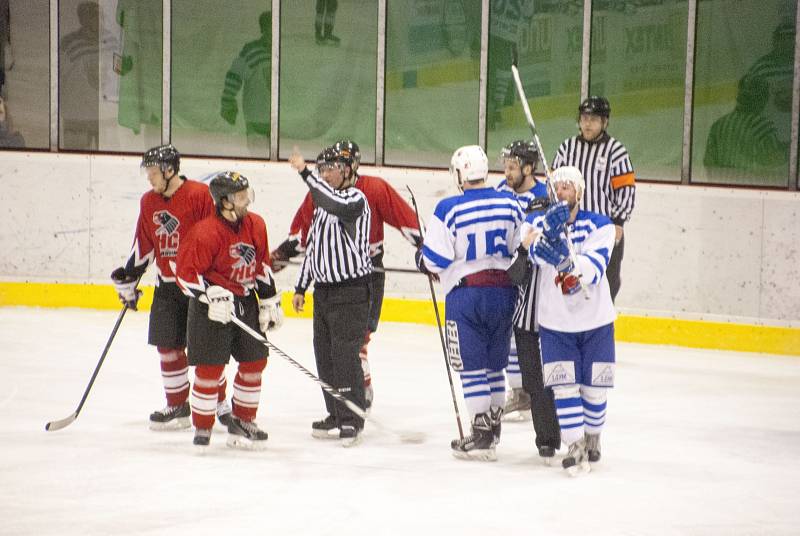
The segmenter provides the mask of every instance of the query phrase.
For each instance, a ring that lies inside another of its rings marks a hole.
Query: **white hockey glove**
[[[284,316],[281,306],[279,294],[270,298],[259,301],[259,324],[262,332],[272,331],[277,330],[283,324]]]
[[[135,311],[137,310],[138,302],[143,292],[137,289],[138,279],[127,275],[123,267],[119,267],[112,272],[111,277],[113,283],[116,291],[122,304]]]
[[[223,324],[230,322],[234,309],[234,300],[233,293],[227,289],[215,285],[207,288],[205,295],[208,301],[208,318],[213,321],[219,322]]]

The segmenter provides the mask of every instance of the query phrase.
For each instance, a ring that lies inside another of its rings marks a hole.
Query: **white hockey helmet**
[[[488,158],[481,146],[475,145],[470,145],[459,148],[455,151],[451,159],[450,168],[450,173],[456,183],[459,190],[463,190],[463,184],[466,182],[474,182],[486,180],[488,176]]]
[[[564,182],[572,184],[576,191],[576,200],[579,204],[582,199],[585,188],[585,182],[581,171],[577,167],[571,166],[564,166],[558,168],[552,172],[550,177],[554,188],[559,183]]]

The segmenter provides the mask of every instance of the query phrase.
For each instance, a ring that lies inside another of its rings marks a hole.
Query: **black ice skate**
[[[260,429],[253,421],[244,421],[233,415],[232,421],[228,428],[229,435],[227,441],[229,447],[247,450],[260,450],[266,448],[266,442],[268,438],[268,434]]]
[[[562,461],[562,466],[570,476],[576,476],[582,471],[587,473],[591,471],[586,450],[586,442],[584,438],[582,438],[570,445],[567,455]]]
[[[541,458],[543,463],[548,466],[552,465],[552,462],[555,455],[555,450],[552,446],[544,445],[538,447],[538,453]]]
[[[318,421],[312,422],[312,437],[319,439],[337,439],[339,435],[338,425],[334,416],[328,415],[325,419]]]
[[[505,415],[503,419],[508,422],[515,422],[529,420],[531,417],[531,396],[522,388],[513,388],[509,394],[505,404],[504,411]]]
[[[183,404],[178,406],[167,406],[161,410],[151,413],[150,418],[150,429],[162,431],[165,430],[176,430],[189,428],[191,425],[190,420],[191,412],[189,402]]]
[[[223,427],[227,428],[231,424],[232,420],[232,410],[230,405],[226,400],[222,400],[224,401],[218,402],[216,411],[217,415],[217,420]]]
[[[586,445],[588,461],[593,463],[599,461],[601,457],[600,444],[600,434],[585,434]]]
[[[455,457],[461,459],[487,461],[496,461],[495,440],[491,418],[489,414],[485,413],[475,415],[472,427],[472,434],[461,439],[452,440],[451,444],[452,452]]]
[[[195,430],[194,440],[193,438],[193,444],[198,447],[208,447],[210,443],[211,429],[201,429],[199,428]]]
[[[494,438],[494,446],[496,446],[499,442],[501,434],[501,424],[504,412],[503,408],[499,407],[494,407],[490,409],[490,417],[492,426],[492,430]]]
[[[342,425],[339,432],[339,438],[341,439],[343,447],[348,448],[356,445],[361,442],[361,430],[355,426],[351,425]]]

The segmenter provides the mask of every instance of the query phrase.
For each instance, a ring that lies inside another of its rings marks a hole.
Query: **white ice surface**
[[[45,433],[44,423],[68,416],[76,407],[118,314],[113,312],[11,308],[0,308],[0,360],[4,380],[0,403],[0,535],[86,535],[379,534],[567,534],[784,535],[800,533],[800,358],[618,344],[617,387],[610,393],[607,426],[603,436],[603,459],[589,475],[569,479],[559,467],[543,467],[534,452],[531,422],[505,424],[496,463],[464,462],[451,457],[449,443],[458,433],[437,331],[431,326],[383,323],[369,348],[377,397],[372,415],[388,429],[426,432],[424,444],[405,444],[368,426],[362,444],[351,449],[310,437],[310,422],[324,415],[321,395],[315,384],[278,356],[272,357],[265,374],[258,421],[271,435],[265,452],[233,451],[225,446],[225,432],[217,428],[206,456],[195,454],[191,432],[152,432],[146,427],[149,412],[164,405],[156,353],[146,345],[147,313],[128,313],[78,420],[63,430]],[[314,371],[310,321],[289,319],[272,341]]]

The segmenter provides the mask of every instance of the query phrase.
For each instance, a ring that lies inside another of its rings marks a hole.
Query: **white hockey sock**
[[[586,433],[594,435],[601,433],[605,420],[607,401],[607,388],[580,385],[580,391],[581,395]]]
[[[584,418],[579,386],[576,384],[553,386],[557,417],[561,430],[561,437],[564,443],[570,445],[584,436]]]
[[[491,407],[504,407],[505,403],[505,381],[504,372],[502,369],[498,371],[491,371],[487,372],[487,379],[490,390]]]
[[[486,369],[481,369],[470,371],[462,371],[460,375],[465,402],[468,412],[472,415],[489,412],[491,404],[491,393]]]

